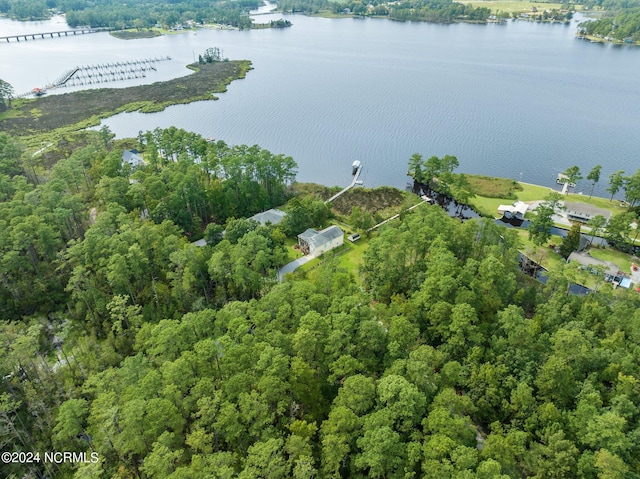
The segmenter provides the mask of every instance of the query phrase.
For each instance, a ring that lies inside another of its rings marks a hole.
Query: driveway
[[[554,223],[559,224],[565,225],[571,228],[572,224],[568,219],[566,215],[563,211],[554,213],[552,216]],[[529,211],[534,211],[540,204],[544,202],[544,200],[536,200],[534,201],[529,201],[525,203],[530,204]]]
[[[278,270],[277,275],[279,281],[282,281],[285,274],[292,272],[299,267],[305,264],[314,259],[312,256],[307,255],[297,259],[285,265]]]

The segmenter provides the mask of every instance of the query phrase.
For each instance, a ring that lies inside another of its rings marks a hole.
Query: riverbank
[[[511,204],[517,201],[528,202],[541,201],[551,192],[560,192],[560,186],[556,189],[505,178],[497,178],[478,175],[465,175],[471,184],[473,192],[476,196],[469,199],[469,205],[480,214],[484,216],[496,218],[502,216],[498,212],[498,205]],[[585,203],[601,208],[610,210],[612,214],[619,214],[628,210],[617,201],[595,196],[589,196],[582,194],[570,193],[562,197],[567,201]]]
[[[529,2],[525,3],[518,0],[474,0],[470,1],[461,1],[460,3],[466,4],[475,7],[482,7],[489,8],[494,15],[500,12],[512,14],[514,13],[531,12],[532,10],[542,12],[545,10],[560,10],[564,7],[562,3],[534,2]],[[576,10],[582,9],[582,5],[575,5]]]
[[[0,129],[20,138],[29,146],[33,146],[34,138],[38,145],[43,135],[54,138],[64,132],[75,131],[100,124],[101,119],[123,112],[140,111],[144,113],[160,112],[170,105],[184,104],[196,101],[217,99],[214,94],[224,92],[232,81],[243,78],[251,68],[251,62],[247,60],[216,62],[202,65],[192,64],[186,67],[194,72],[186,76],[162,82],[119,89],[111,88],[85,90],[59,95],[53,95],[15,101],[12,109],[0,115]]]
[[[407,18],[407,21],[425,21],[431,23],[468,23],[473,24],[504,23],[510,19],[534,21],[541,23],[554,23],[569,24],[571,20],[571,14],[575,11],[582,11],[583,5],[572,5],[572,10],[567,10],[567,4],[546,2],[532,2],[526,3],[516,0],[473,0],[471,1],[459,1],[460,4],[473,8],[484,8],[489,10],[491,14],[488,19],[473,19],[463,15],[456,17],[449,18],[445,21],[429,20],[421,20],[417,18]],[[354,18],[358,19],[371,18],[377,18],[403,21],[383,13],[372,11],[354,13],[348,7],[342,11],[324,10],[309,14],[309,16],[327,18]],[[378,6],[388,6],[390,10],[394,4],[390,3],[382,3]]]
[[[476,196],[468,200],[468,206],[481,215],[494,218],[501,218],[502,214],[498,212],[498,205],[509,205],[517,201],[528,203],[532,209],[552,192],[559,193],[560,188],[555,189],[505,178],[497,178],[478,175],[465,175]],[[558,214],[554,219],[551,238],[539,246],[533,242],[526,227],[516,229],[521,245],[521,253],[534,260],[548,271],[561,272],[565,271],[568,260],[559,254],[558,248],[562,243],[567,232],[573,223],[565,214]],[[640,263],[638,256],[613,249],[596,241],[592,244],[592,229],[585,225],[581,225],[581,233],[584,239],[582,246],[587,255],[615,266],[626,275],[632,274],[632,264]],[[620,201],[599,197],[570,193],[561,197],[563,201],[586,204],[610,211],[612,216],[627,212],[628,208]],[[584,271],[574,282],[591,289],[597,289],[602,280]]]
[[[361,232],[361,240],[355,243],[345,243],[342,247],[313,260],[301,266],[294,275],[314,280],[320,272],[323,264],[328,263],[343,268],[361,281],[360,268],[371,237],[375,237],[378,232],[364,230],[355,223],[362,215],[351,213],[355,209],[372,214],[379,219],[390,218],[392,213],[398,214],[402,211],[406,214],[415,207],[410,204],[425,203],[418,195],[390,187],[383,187],[374,189],[358,188],[345,194],[342,205],[332,205],[335,217],[331,223],[340,226],[346,233]],[[535,244],[529,236],[528,230],[524,227],[510,229],[516,235],[520,253],[535,262],[546,271],[547,275],[566,276],[568,280],[576,285],[571,291],[575,294],[584,294],[590,290],[594,291],[600,289],[604,283],[603,279],[573,265],[569,266],[566,259],[559,254],[558,248],[562,243],[566,234],[554,227],[552,236],[542,245]],[[510,194],[514,191],[524,197],[543,198],[553,189],[502,178],[495,178],[479,175],[471,178],[470,184],[481,184],[490,191]],[[640,263],[640,257],[623,253],[601,245],[593,244],[583,250],[587,257],[592,257],[596,261],[603,261],[615,266],[629,277],[632,273],[632,265]],[[298,184],[295,188],[297,194],[324,198],[339,188],[330,188],[315,184]],[[444,208],[451,217],[468,217],[461,212],[460,205],[447,202],[440,203],[441,198],[434,194],[440,207]],[[383,211],[376,211],[376,206],[390,203],[393,205]],[[602,198],[591,198],[595,203],[600,204],[606,200]],[[620,208],[619,202],[610,204],[616,209]],[[584,237],[590,236],[587,232]]]
[[[353,208],[358,208],[362,213],[367,212],[375,218],[386,219],[398,213],[404,208],[418,204],[421,200],[410,192],[387,186],[373,188],[356,187],[349,190],[330,204],[334,212],[344,221],[351,214]],[[313,197],[325,201],[343,188],[339,187],[329,187],[313,183],[295,183],[292,190],[296,195]]]
[[[612,37],[606,36],[588,35],[577,33],[577,38],[588,41],[592,43],[606,44],[610,44],[616,46],[640,46],[640,42],[635,42],[623,40],[618,40]]]

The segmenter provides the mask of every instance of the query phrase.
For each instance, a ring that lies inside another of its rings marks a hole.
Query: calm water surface
[[[156,114],[125,113],[104,121],[119,137],[137,136],[138,131],[173,125],[233,144],[258,144],[272,151],[292,156],[299,164],[298,180],[332,184],[348,184],[352,160],[363,160],[365,185],[406,186],[406,161],[416,151],[426,156],[456,154],[464,172],[504,176],[552,186],[558,172],[577,163],[585,174],[596,164],[604,165],[600,191],[604,195],[608,175],[619,168],[631,173],[639,168],[640,120],[640,49],[592,44],[575,38],[576,22],[568,26],[515,22],[499,25],[400,23],[376,19],[328,19],[291,16],[292,29],[246,31],[207,30],[126,42],[101,34],[0,45],[0,77],[12,83],[19,93],[52,80],[75,65],[169,55],[173,60],[159,64],[158,72],[144,80],[149,83],[189,73],[183,66],[208,47],[219,46],[230,59],[251,59],[254,68],[245,79],[234,82],[218,101],[175,106]],[[0,19],[0,36],[21,31],[47,31],[59,19],[26,25]],[[260,23],[279,17],[266,15],[256,17]],[[586,181],[577,188],[590,191]]]

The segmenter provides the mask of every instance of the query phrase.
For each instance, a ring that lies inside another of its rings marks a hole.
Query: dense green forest
[[[152,2],[148,0],[130,0],[126,2],[110,0],[31,0],[0,0],[0,12],[21,20],[48,18],[52,9],[64,12],[69,26],[74,27],[78,26],[105,27],[116,29],[133,28],[149,28],[158,24],[170,27],[187,21],[227,24],[242,28],[250,28],[251,21],[247,14],[250,9],[258,7],[261,3],[257,0],[236,0],[232,2],[219,1],[178,0],[166,0]]]
[[[115,145],[108,131],[86,133],[49,171],[26,160],[18,141],[0,133],[0,330],[1,340],[0,440],[4,451],[54,451],[87,452],[87,462],[45,462],[0,464],[1,477],[120,478],[503,478],[640,478],[640,300],[636,292],[601,286],[600,291],[583,297],[566,294],[573,270],[552,272],[546,286],[518,272],[517,236],[489,220],[457,221],[436,206],[422,205],[370,238],[359,271],[344,270],[331,256],[307,278],[304,273],[278,284],[274,269],[287,261],[286,240],[309,226],[322,227],[331,215],[317,198],[288,198],[295,171],[294,160],[255,147],[231,147],[175,128],[139,134],[138,139]],[[289,212],[285,224],[263,226],[241,218],[278,204]],[[141,149],[147,165],[132,168],[121,160],[123,146]],[[204,232],[210,243],[201,249],[188,241]]]
[[[609,37],[619,41],[624,41],[634,43],[640,42],[640,5],[635,7],[616,12],[597,20],[589,20],[580,24],[580,30],[583,34],[603,37]]]
[[[184,0],[164,0],[160,2],[150,2],[146,0],[134,0],[127,2],[107,0],[0,0],[0,14],[5,14],[12,18],[25,20],[44,19],[49,17],[53,11],[65,12],[68,24],[72,27],[87,25],[115,29],[138,28],[148,28],[159,25],[169,28],[186,22],[227,24],[243,29],[253,27],[247,12],[263,3],[258,0],[214,1]],[[390,2],[375,0],[352,0],[333,2],[326,0],[282,0],[276,3],[281,11],[316,14],[326,10],[340,15],[345,12],[363,16],[379,16],[401,21],[423,21],[441,23],[450,23],[456,21],[486,21],[491,12],[490,8],[473,6],[451,0],[406,0],[399,2]],[[588,34],[610,35],[621,40],[628,38],[638,39],[638,1],[604,0],[591,0],[584,2],[575,2],[591,9],[603,9],[608,13],[604,18],[585,22],[582,26]]]
[[[409,0],[401,2],[386,2],[375,0],[351,0],[340,2],[330,2],[326,0],[282,0],[278,2],[279,9],[288,12],[299,12],[311,14],[316,14],[322,11],[330,11],[335,14],[341,14],[345,12],[356,15],[384,17],[400,21],[424,21],[438,23],[450,23],[457,20],[485,21],[491,13],[489,8],[479,7],[475,8],[469,5],[449,0]]]
[[[630,43],[635,43],[640,42],[640,1],[636,0],[610,0],[608,1],[600,2],[596,5],[606,10],[606,12],[601,18],[593,19],[583,22],[579,25],[581,33],[587,35],[598,36],[602,38],[607,37],[620,41],[624,41]]]
[[[170,255],[186,238],[201,237],[208,224],[225,224],[229,218],[243,218],[285,202],[287,198],[287,185],[295,178],[296,164],[291,158],[273,154],[256,146],[230,147],[221,141],[209,142],[199,136],[174,128],[141,134],[137,146],[145,151],[147,167],[131,171],[131,165],[122,162],[122,149],[112,148],[108,132],[103,131],[55,163],[44,183],[34,163],[31,168],[21,161],[20,144],[6,134],[0,132],[0,236],[1,260],[0,314],[6,319],[16,319],[42,309],[41,302],[48,308],[65,299],[65,280],[77,281],[72,294],[77,296],[84,287],[91,289],[91,298],[84,297],[82,304],[93,312],[96,291],[118,285],[118,292],[131,294],[132,301],[142,291],[132,292],[138,287],[146,291],[145,298],[160,296],[154,281],[166,278],[170,264]],[[99,234],[88,252],[86,240],[100,229],[108,236]],[[90,202],[101,213],[90,218],[87,206]],[[113,270],[112,274],[105,270],[96,275],[102,266]],[[118,279],[115,270],[126,275]],[[144,222],[139,219],[149,218],[153,222]]]
[[[134,28],[149,28],[158,24],[169,27],[189,21],[200,23],[217,23],[233,25],[242,29],[251,27],[251,20],[247,14],[250,9],[258,7],[262,2],[255,0],[239,0],[231,2],[218,1],[208,2],[192,0],[170,0],[159,2],[150,2],[146,0],[134,0],[126,3],[109,0],[48,0],[0,0],[0,12],[19,19],[41,19],[49,17],[52,8],[65,12],[68,24],[72,27],[87,25],[94,27],[107,27],[115,29]],[[317,13],[321,11],[333,11],[341,14],[345,8],[358,15],[384,16],[396,20],[414,20],[444,23],[449,23],[457,19],[485,21],[491,12],[488,8],[476,8],[449,0],[413,0],[401,2],[356,1],[344,2],[330,2],[326,0],[283,0],[278,2],[278,8],[285,12]]]

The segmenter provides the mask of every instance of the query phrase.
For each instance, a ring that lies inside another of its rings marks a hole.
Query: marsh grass
[[[502,198],[517,199],[516,195],[518,191],[522,191],[523,187],[513,179],[492,177],[480,175],[465,175],[472,188],[472,190],[475,194],[490,198]]]
[[[14,107],[11,115],[6,115],[0,125],[2,129],[15,136],[32,138],[40,135],[57,136],[55,130],[77,130],[99,124],[100,120],[121,112],[140,111],[146,113],[161,111],[168,106],[203,100],[215,100],[214,94],[224,92],[228,84],[233,80],[243,78],[251,68],[251,62],[244,60],[187,66],[195,73],[163,82],[118,89],[112,88],[85,90],[58,95],[50,95],[21,102]]]
[[[143,30],[129,29],[127,30],[122,30],[114,31],[110,32],[110,35],[116,38],[124,40],[142,39],[158,37],[164,34],[158,29],[145,29]]]

